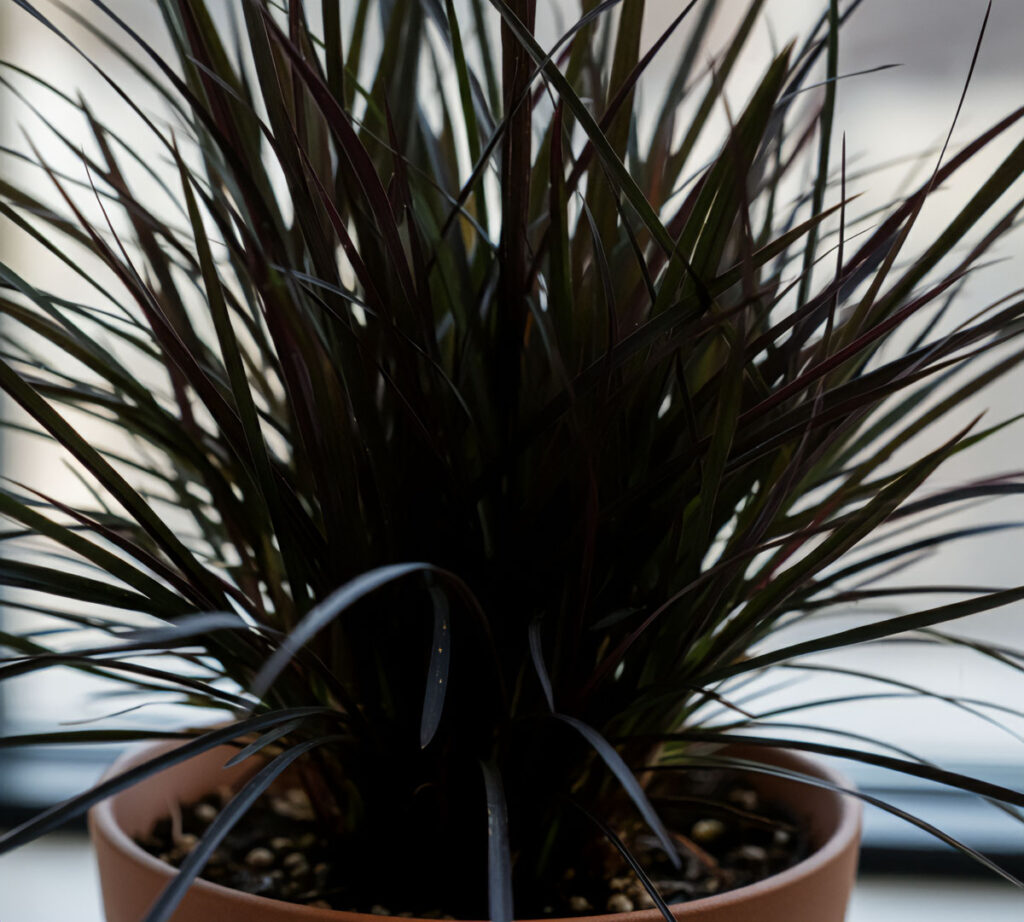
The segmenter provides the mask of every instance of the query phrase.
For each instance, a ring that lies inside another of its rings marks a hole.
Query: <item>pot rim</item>
[[[838,818],[833,832],[815,851],[791,867],[754,883],[691,901],[668,904],[673,916],[683,919],[692,912],[728,907],[814,875],[816,871],[838,857],[860,833],[863,805],[850,781],[834,768],[791,750],[757,747],[758,752],[783,757],[787,768],[809,775],[845,791],[828,791],[838,802]],[[421,917],[402,917],[317,908],[255,895],[197,877],[191,887],[256,907],[266,907],[270,902],[288,908],[287,922],[328,922],[332,920],[351,922],[381,922],[386,919],[408,922],[435,922]],[[101,836],[123,856],[170,881],[177,870],[145,851],[127,834],[114,817],[113,804],[119,794],[114,794],[89,809],[89,828],[92,836]],[[661,922],[663,918],[657,907],[617,913],[607,913],[562,919],[555,916],[518,922]],[[117,758],[104,775],[105,780],[113,777],[160,752],[176,748],[181,743],[172,742],[134,747]]]

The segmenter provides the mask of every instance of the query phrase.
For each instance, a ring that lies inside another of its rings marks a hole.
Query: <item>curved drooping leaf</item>
[[[213,852],[252,805],[288,767],[303,755],[317,747],[336,742],[340,737],[327,735],[308,740],[290,747],[256,772],[219,813],[204,833],[197,845],[184,860],[174,877],[166,886],[147,913],[143,922],[164,922],[171,917],[188,888],[199,874]]]
[[[944,832],[926,821],[879,798],[855,788],[842,786],[816,776],[747,758],[724,756],[693,755],[686,758],[685,764],[661,766],[651,769],[655,771],[686,771],[689,767],[738,769],[756,774],[768,775],[831,791],[840,795],[852,797],[898,818],[918,828],[967,856],[1017,887],[1024,888],[1024,883],[979,851]]]
[[[169,751],[148,759],[118,775],[101,782],[87,791],[43,811],[34,817],[0,835],[0,854],[7,852],[52,830],[83,813],[96,803],[162,770],[208,750],[230,742],[246,734],[301,719],[334,717],[337,713],[322,707],[284,709],[241,720],[229,726],[200,734],[193,739]],[[91,735],[96,731],[80,731]]]
[[[596,752],[621,785],[647,824],[658,838],[666,856],[675,867],[681,867],[681,861],[670,834],[655,810],[639,782],[615,748],[596,731],[591,727],[574,717],[562,714],[554,714],[555,718],[567,724],[578,732]]]
[[[487,832],[489,917],[492,922],[512,922],[514,915],[512,883],[512,861],[509,840],[507,806],[500,773],[493,762],[481,761],[481,767],[485,785],[487,809]]]
[[[452,638],[450,613],[448,600],[443,590],[433,585],[429,590],[434,612],[433,634],[420,730],[420,748],[425,748],[433,738],[441,718],[447,689],[451,658]]]

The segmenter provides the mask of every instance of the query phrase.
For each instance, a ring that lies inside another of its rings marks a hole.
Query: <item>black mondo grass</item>
[[[959,619],[1024,600],[1024,586],[903,586],[897,574],[925,554],[1020,524],[948,525],[943,517],[972,503],[1024,493],[1019,470],[939,486],[935,474],[1017,419],[975,418],[968,400],[1024,362],[1024,291],[978,303],[971,286],[1020,224],[1023,108],[965,139],[960,126],[989,13],[943,137],[901,197],[881,207],[861,203],[876,178],[836,119],[845,79],[886,81],[885,65],[842,74],[838,48],[860,0],[829,0],[807,33],[758,62],[751,48],[766,4],[751,0],[711,55],[715,0],[673,4],[662,34],[647,37],[644,0],[584,0],[579,7],[524,0],[229,0],[147,0],[158,35],[123,4],[7,1],[12,22],[30,23],[93,68],[107,106],[56,85],[47,72],[0,61],[3,101],[24,108],[26,132],[0,153],[2,227],[75,278],[69,291],[0,258],[0,378],[10,439],[41,440],[75,472],[74,484],[2,481],[0,581],[12,607],[44,615],[61,631],[0,632],[0,681],[67,667],[197,709],[195,725],[171,731],[128,709],[133,726],[50,729],[0,740],[0,747],[184,738],[185,746],[0,835],[0,853],[32,839],[171,761],[229,742],[260,767],[148,918],[167,919],[187,884],[257,795],[294,762],[364,901],[400,905],[413,894],[461,917],[507,920],[536,910],[583,846],[603,834],[647,885],[630,843],[652,835],[676,861],[672,838],[645,790],[650,778],[691,765],[739,765],[718,747],[739,738],[864,762],[972,792],[1014,811],[1024,795],[858,739],[835,718],[843,746],[819,741],[750,701],[752,681],[817,671],[864,679],[870,698],[933,698],[1001,728],[1014,703],[930,691],[903,680],[814,659],[837,649],[883,642],[954,643],[996,667],[1021,672],[1024,652],[957,636]],[[940,220],[928,204],[980,160],[990,165],[965,201]],[[892,608],[842,628],[830,617],[866,600]],[[864,795],[996,870],[974,847]],[[760,75],[748,93],[733,87],[753,64]],[[30,101],[44,96],[61,110],[58,121]],[[953,596],[915,611],[913,597]],[[745,769],[780,774],[748,757]]]

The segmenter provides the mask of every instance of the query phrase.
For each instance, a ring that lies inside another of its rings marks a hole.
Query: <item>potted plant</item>
[[[0,180],[0,212],[81,279],[74,299],[0,265],[5,332],[0,385],[22,412],[8,423],[44,436],[73,459],[94,499],[70,503],[45,483],[4,485],[0,513],[58,558],[8,555],[2,583],[44,596],[46,612],[84,635],[78,644],[7,633],[0,680],[65,665],[214,712],[191,728],[70,728],[2,740],[3,746],[164,739],[123,762],[97,787],[0,836],[6,851],[91,808],[109,919],[339,919],[351,912],[495,919],[642,910],[640,918],[841,920],[855,867],[858,812],[847,784],[801,752],[868,761],[1021,807],[1024,795],[870,745],[834,724],[829,742],[766,722],[741,688],[775,668],[817,653],[919,630],[956,642],[940,625],[1024,598],[1024,589],[952,588],[948,604],[833,631],[820,613],[861,599],[900,594],[885,578],[926,545],[900,531],[964,499],[1020,490],[1016,476],[922,493],[935,469],[1003,425],[959,418],[962,399],[1019,365],[1024,300],[966,304],[955,324],[946,320],[964,281],[1017,219],[999,200],[1024,170],[1024,143],[1013,147],[959,212],[935,229],[918,220],[933,192],[993,142],[1019,130],[1021,108],[964,146],[944,148],[919,186],[878,215],[854,215],[845,148],[833,128],[841,24],[860,3],[831,3],[806,37],[775,54],[746,100],[725,94],[763,4],[751,2],[710,64],[702,53],[715,3],[685,3],[651,47],[641,47],[644,0],[584,1],[577,20],[552,41],[538,31],[536,0],[283,3],[158,0],[173,58],[98,0],[95,19],[63,10],[167,105],[159,117],[110,76],[133,127],[112,127],[83,97],[62,97],[89,132],[51,125],[82,166],[78,176],[58,171],[33,143],[30,155],[59,198]],[[652,130],[638,126],[637,87],[652,61],[683,36]],[[88,54],[46,11],[17,0],[76,54]],[[727,115],[712,159],[699,159],[720,107]],[[929,534],[928,547],[967,536],[963,529]],[[799,621],[812,630],[800,641],[782,633]],[[220,882],[239,879],[259,893],[234,893]],[[138,131],[158,146],[153,158],[140,151]],[[45,86],[45,73],[4,74]]]

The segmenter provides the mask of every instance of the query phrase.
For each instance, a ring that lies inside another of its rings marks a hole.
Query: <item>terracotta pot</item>
[[[762,775],[750,777],[749,782],[766,799],[784,803],[808,824],[817,851],[794,867],[756,884],[672,907],[673,916],[687,922],[842,922],[856,871],[861,812],[859,801],[820,788]],[[107,922],[138,922],[176,871],[136,845],[131,837],[148,832],[157,819],[167,815],[170,803],[194,801],[218,786],[239,781],[253,770],[245,764],[223,770],[224,761],[238,750],[223,748],[205,753],[153,776],[93,808],[88,819],[98,859]],[[313,908],[246,894],[201,879],[194,883],[173,918],[174,922],[384,922],[383,917]],[[760,750],[755,755],[761,760],[839,783],[846,783],[829,770],[794,753]],[[662,922],[657,909],[571,920],[579,922]],[[125,755],[111,770],[112,775],[171,747],[172,743]]]

